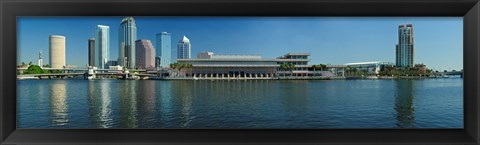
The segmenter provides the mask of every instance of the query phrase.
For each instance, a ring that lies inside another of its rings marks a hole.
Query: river
[[[164,80],[24,80],[17,80],[17,128],[24,128],[463,128],[463,78],[442,78],[440,79],[426,79],[410,80],[406,79],[392,80],[239,80],[221,81],[199,80],[195,81],[189,80],[168,81]]]

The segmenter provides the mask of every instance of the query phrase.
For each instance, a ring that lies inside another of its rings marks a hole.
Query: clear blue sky
[[[395,62],[395,46],[398,42],[397,29],[399,24],[412,23],[414,28],[415,54],[415,63],[422,63],[435,70],[459,70],[463,68],[463,17],[458,17],[134,17],[137,25],[138,39],[150,39],[155,46],[155,34],[166,31],[172,33],[172,46],[175,52],[177,43],[184,34],[190,39],[192,46],[192,58],[195,58],[197,53],[203,51],[209,51],[219,54],[258,54],[265,58],[274,58],[290,52],[306,52],[311,53],[311,64],[341,64],[354,62],[377,61]],[[43,50],[44,65],[48,63],[48,41],[49,35],[66,35],[66,52],[67,64],[83,67],[88,63],[88,39],[93,37],[95,26],[100,24],[110,26],[110,60],[116,60],[118,56],[118,31],[120,20],[125,17],[19,17],[18,22],[18,63],[31,61],[36,64],[39,49]]]

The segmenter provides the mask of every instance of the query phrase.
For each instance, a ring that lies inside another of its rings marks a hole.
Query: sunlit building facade
[[[166,32],[161,32],[156,35],[156,59],[155,63],[156,62],[155,66],[158,67],[169,67],[169,66],[171,63],[172,58],[171,57],[171,34]]]
[[[138,40],[134,43],[136,44],[135,49],[136,47],[136,60],[137,64],[136,68],[143,69],[147,68],[151,68],[155,67],[155,50],[150,40]]]
[[[97,25],[95,32],[95,57],[95,66],[100,69],[104,69],[108,68],[107,63],[109,59],[110,40],[109,27],[110,26],[101,25]]]
[[[192,68],[186,68],[186,76],[201,78],[274,78],[280,76],[310,76],[330,74],[333,76],[333,74],[327,71],[319,72],[317,69],[317,73],[311,70],[312,65],[308,65],[309,59],[308,60],[309,53],[289,53],[280,57],[272,59],[265,59],[258,55],[218,55],[211,52],[202,52],[198,54],[196,59],[178,59],[178,63],[192,64]],[[283,70],[279,67],[283,64],[296,64],[294,67],[288,70]]]
[[[64,68],[64,67],[66,64],[66,40],[65,36],[55,35],[51,35],[49,38],[49,64],[51,68]]]
[[[413,28],[412,24],[407,24],[405,25],[399,25],[398,30],[398,43],[396,46],[396,66],[399,67],[403,68],[410,67],[414,67],[414,39]]]
[[[137,39],[137,29],[135,21],[133,17],[127,17],[123,19],[122,18],[119,29],[119,44],[118,57],[118,61],[119,65],[124,66],[128,68],[134,68],[136,64],[135,59],[136,54],[135,50],[135,42]]]
[[[348,68],[354,69],[357,71],[363,71],[369,74],[378,74],[387,67],[391,67],[395,66],[394,63],[388,62],[377,61],[375,62],[362,62],[348,63],[343,65],[350,67]]]
[[[190,59],[191,57],[191,45],[189,39],[184,35],[180,41],[178,42],[177,47],[177,59]]]

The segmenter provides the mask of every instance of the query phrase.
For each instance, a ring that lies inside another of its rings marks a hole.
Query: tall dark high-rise
[[[95,66],[95,40],[94,38],[90,38],[88,41],[88,65],[91,66]]]
[[[403,24],[398,26],[398,43],[396,46],[396,66],[404,68],[409,67],[414,67],[414,37],[413,28],[412,24],[408,24],[404,25]]]

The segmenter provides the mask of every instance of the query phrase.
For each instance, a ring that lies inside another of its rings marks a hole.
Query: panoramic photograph
[[[234,17],[140,16],[86,16],[58,17],[17,17],[17,128],[125,128],[222,129],[226,128],[245,129],[272,129],[285,128],[289,129],[400,128],[463,128],[463,17]]]

